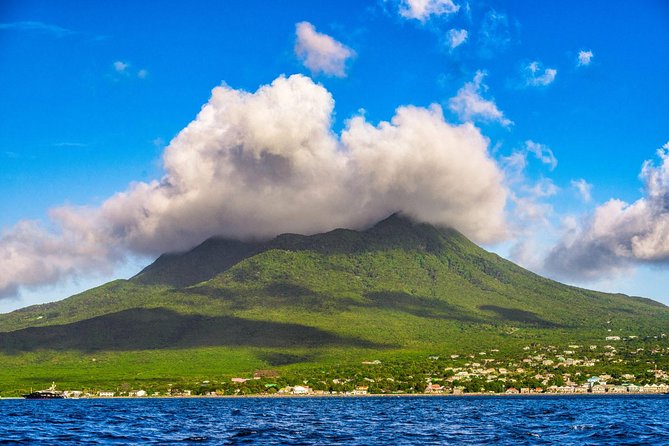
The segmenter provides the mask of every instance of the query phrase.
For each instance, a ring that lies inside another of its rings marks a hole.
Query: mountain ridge
[[[340,229],[313,235],[283,234],[265,242],[244,242],[214,238],[183,254],[165,254],[130,280],[116,280],[55,303],[30,307],[0,316],[0,352],[8,363],[43,352],[72,352],[75,356],[109,354],[117,355],[142,354],[160,369],[170,369],[163,361],[178,351],[186,358],[198,356],[204,369],[216,366],[219,371],[243,358],[255,367],[354,360],[370,357],[402,357],[430,352],[450,353],[475,352],[482,348],[515,350],[530,342],[561,343],[599,342],[608,336],[653,336],[669,328],[669,308],[651,300],[585,290],[543,278],[481,248],[453,229],[438,228],[395,214],[363,231]],[[204,352],[213,349],[220,358],[207,360]],[[177,371],[188,377],[187,361]],[[175,279],[171,274],[176,270],[181,275]]]
[[[247,257],[273,249],[296,250],[304,251],[311,250],[323,253],[342,252],[354,252],[365,249],[386,247],[390,244],[397,246],[407,245],[408,241],[397,237],[398,229],[422,227],[434,230],[430,225],[415,222],[399,213],[394,213],[361,232],[340,227],[327,232],[310,235],[284,233],[264,242],[252,241],[247,242],[223,237],[211,237],[192,249],[179,253],[167,253],[162,255],[154,262],[130,279],[139,283],[156,285],[160,284],[182,287],[196,284],[214,276]],[[187,268],[191,277],[184,277],[184,273],[178,267]],[[212,253],[222,254],[217,256],[213,265],[210,261]],[[383,241],[383,236],[390,236],[388,240]],[[453,229],[447,229],[455,233],[462,235]]]

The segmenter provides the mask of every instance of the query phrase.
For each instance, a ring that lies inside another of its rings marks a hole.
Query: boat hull
[[[51,399],[64,399],[63,395],[59,393],[43,392],[34,392],[32,393],[23,395],[23,398],[28,399],[42,400]]]

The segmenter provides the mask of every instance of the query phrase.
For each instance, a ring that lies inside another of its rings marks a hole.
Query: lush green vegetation
[[[188,253],[163,256],[133,279],[115,281],[56,303],[34,306],[0,316],[0,385],[3,389],[36,387],[50,381],[93,386],[129,382],[162,383],[187,379],[194,380],[271,368],[286,371],[337,364],[356,364],[367,358],[407,362],[428,355],[466,354],[493,348],[511,356],[529,342],[570,344],[600,341],[609,335],[632,336],[655,335],[669,328],[669,308],[647,299],[594,292],[564,285],[542,278],[476,246],[457,232],[415,223],[394,215],[365,232],[341,230],[313,236],[284,235],[265,243],[248,243],[211,239]]]

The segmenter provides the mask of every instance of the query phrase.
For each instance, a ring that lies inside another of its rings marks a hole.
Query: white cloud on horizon
[[[488,122],[498,122],[506,128],[514,123],[504,116],[503,112],[499,110],[493,100],[484,99],[481,95],[482,92],[487,90],[487,86],[483,83],[486,73],[479,70],[476,73],[472,81],[467,83],[458,91],[457,95],[449,100],[449,109],[457,114],[462,121],[482,120]]]
[[[460,6],[454,3],[453,0],[402,0],[399,9],[399,14],[406,19],[414,19],[424,23],[433,16],[439,16],[452,14],[457,12],[460,8]]]
[[[341,77],[346,77],[346,62],[350,59],[355,56],[355,52],[351,49],[327,35],[316,31],[315,27],[310,22],[301,22],[296,24],[296,36],[295,53],[297,57],[301,59],[304,65],[314,74],[322,73],[326,75]]]
[[[251,93],[223,85],[213,89],[212,96],[193,121],[170,142],[163,155],[164,177],[159,181],[132,183],[125,191],[115,194],[97,207],[62,206],[51,210],[48,226],[36,221],[22,221],[0,234],[0,296],[15,296],[21,289],[38,287],[71,277],[109,270],[129,255],[153,255],[187,249],[214,235],[242,238],[267,238],[284,232],[313,233],[341,227],[362,228],[398,210],[424,222],[455,227],[478,242],[494,241],[506,236],[506,218],[504,210],[508,193],[502,171],[489,154],[488,141],[470,122],[456,126],[445,121],[440,107],[399,107],[391,120],[374,125],[361,116],[352,117],[338,136],[332,129],[334,99],[326,89],[300,74],[287,78],[281,77]]]

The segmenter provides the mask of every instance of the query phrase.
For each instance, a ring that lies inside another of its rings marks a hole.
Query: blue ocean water
[[[80,445],[93,444],[169,444],[356,445],[494,444],[503,445],[664,445],[669,444],[669,396],[564,396],[534,397],[396,397],[337,398],[141,399],[109,399],[32,401],[26,400],[0,400],[0,444]]]

